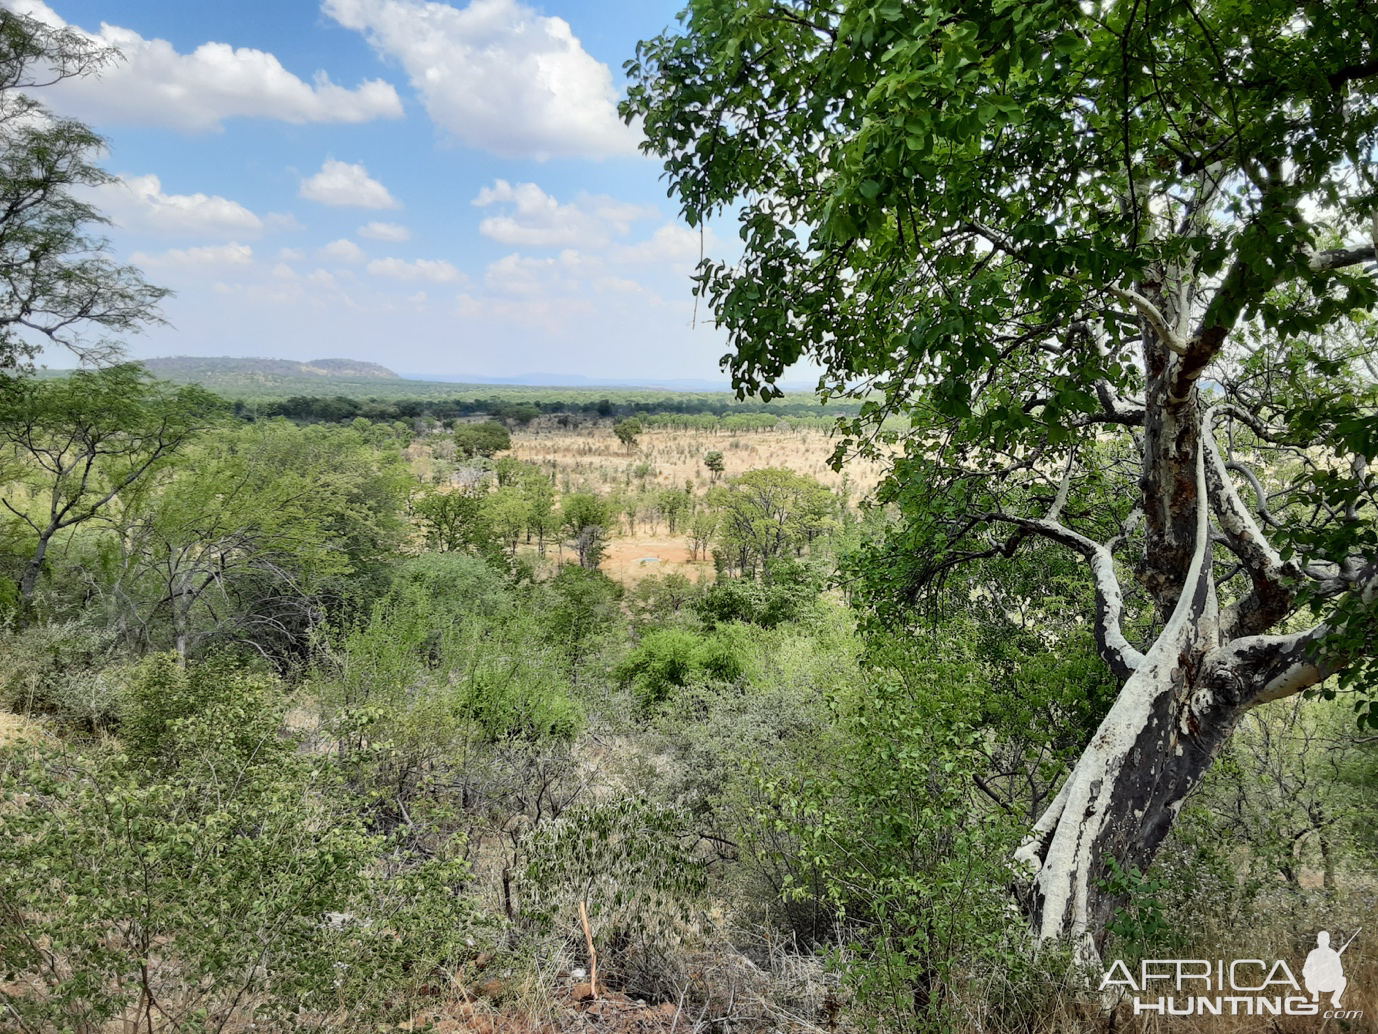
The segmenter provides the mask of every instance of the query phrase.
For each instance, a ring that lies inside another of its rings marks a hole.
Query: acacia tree
[[[28,558],[17,581],[20,598],[31,600],[56,535],[90,521],[117,503],[119,497],[184,446],[197,432],[212,423],[220,401],[198,386],[175,387],[151,380],[140,365],[123,364],[99,370],[78,370],[62,380],[19,380],[0,399],[0,502],[9,517],[33,533]]]
[[[30,95],[32,91],[69,78],[96,74],[117,55],[74,30],[54,27],[8,10],[0,10],[0,286],[0,373],[25,368],[44,342],[61,345],[88,359],[109,351],[101,334],[129,332],[158,319],[157,304],[168,292],[147,284],[136,269],[111,262],[105,240],[87,229],[106,221],[74,192],[112,181],[113,177],[93,163],[104,141],[82,123],[52,116]]]
[[[884,561],[898,590],[929,591],[958,565],[1048,539],[1082,556],[1093,579],[1098,650],[1123,687],[1083,755],[1016,855],[1029,871],[1024,903],[1039,937],[1070,937],[1089,961],[1118,902],[1105,885],[1112,866],[1147,868],[1181,806],[1249,707],[1314,687],[1338,671],[1360,683],[1373,658],[1375,573],[1374,484],[1368,466],[1378,448],[1371,355],[1378,118],[1378,12],[1363,0],[1318,4],[1277,0],[1109,0],[903,4],[900,0],[689,0],[683,30],[640,45],[623,114],[642,123],[690,225],[739,209],[744,253],[738,262],[705,261],[697,279],[735,349],[727,360],[738,389],[772,396],[780,373],[804,356],[821,365],[828,389],[867,397],[845,447],[885,439],[880,419],[901,412],[914,423],[883,490],[907,515],[907,531]]]

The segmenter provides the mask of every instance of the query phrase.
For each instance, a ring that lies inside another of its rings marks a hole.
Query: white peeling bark
[[[1176,706],[1188,677],[1189,658],[1214,645],[1201,640],[1214,634],[1216,619],[1215,592],[1210,570],[1209,526],[1205,498],[1205,456],[1198,451],[1196,475],[1200,501],[1196,523],[1196,549],[1184,591],[1161,634],[1137,665],[1055,800],[1014,857],[1033,875],[1026,901],[1038,939],[1070,939],[1080,960],[1089,965],[1099,961],[1098,941],[1115,903],[1100,887],[1107,873],[1106,857],[1114,857],[1125,869],[1147,862],[1169,828],[1185,796],[1203,773],[1215,750],[1185,749]]]

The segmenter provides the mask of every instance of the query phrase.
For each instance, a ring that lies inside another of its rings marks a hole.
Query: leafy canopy
[[[94,75],[117,55],[74,30],[54,27],[13,11],[0,10],[0,283],[0,373],[26,367],[43,344],[56,343],[88,358],[108,353],[110,344],[102,335],[126,333],[158,319],[157,304],[168,292],[145,282],[137,270],[111,262],[106,241],[89,229],[105,221],[94,207],[79,198],[82,191],[114,180],[93,161],[104,146],[101,138],[80,122],[51,115],[30,93],[68,78]]]
[[[821,388],[865,399],[837,456],[896,436],[881,420],[902,411],[913,425],[886,492],[906,505],[914,529],[902,555],[926,557],[915,578],[926,585],[962,560],[1011,550],[1057,513],[1081,532],[1059,539],[1077,549],[1122,539],[1129,508],[1138,500],[1145,514],[1137,575],[1164,619],[1180,594],[1195,541],[1195,459],[1204,440],[1227,429],[1230,465],[1300,465],[1304,475],[1283,490],[1243,488],[1276,543],[1318,582],[1310,599],[1325,601],[1331,633],[1348,628],[1345,655],[1363,654],[1370,635],[1360,583],[1371,574],[1374,434],[1372,223],[1378,192],[1372,161],[1378,141],[1378,12],[1362,0],[1163,3],[849,0],[690,0],[680,30],[639,45],[623,115],[641,123],[690,224],[737,210],[744,249],[739,262],[705,261],[696,279],[734,347],[725,359],[740,390],[770,396],[782,371],[805,357],[822,366]],[[1225,601],[1245,596],[1237,629],[1263,632],[1307,599],[1277,576],[1286,560],[1260,559],[1257,535],[1231,532],[1229,546],[1258,578],[1227,588]],[[1212,490],[1240,529],[1236,491]]]

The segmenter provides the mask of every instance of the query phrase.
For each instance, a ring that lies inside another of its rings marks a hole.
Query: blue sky
[[[637,153],[638,133],[615,117],[625,62],[638,42],[672,25],[681,0],[452,0],[236,0],[230,3],[189,3],[184,0],[0,0],[9,9],[77,28],[121,50],[123,58],[100,76],[43,90],[39,96],[53,110],[88,121],[110,141],[105,166],[120,179],[96,193],[95,202],[115,223],[109,234],[116,254],[177,294],[164,307],[170,325],[127,340],[130,355],[230,355],[372,359],[404,373],[503,376],[542,372],[622,379],[720,378],[724,337],[695,314],[689,277],[700,252],[700,235],[681,224],[659,178],[660,162]],[[734,235],[720,227],[701,243],[721,256]]]

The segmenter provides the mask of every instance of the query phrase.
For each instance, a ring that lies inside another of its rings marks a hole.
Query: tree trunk
[[[38,544],[21,577],[18,586],[21,598],[26,604],[32,600],[38,578],[41,573],[48,546],[57,529],[53,528],[40,535]]]
[[[1146,871],[1189,793],[1195,788],[1228,739],[1237,720],[1237,710],[1227,704],[1214,713],[1200,716],[1183,704],[1196,696],[1190,677],[1199,667],[1200,651],[1191,641],[1195,629],[1186,621],[1163,633],[1124,687],[1061,790],[1015,857],[1036,871],[1024,902],[1038,937],[1071,939],[1081,962],[1091,965],[1098,961],[1106,927],[1124,901],[1121,889],[1108,886],[1113,858],[1123,872]]]
[[[1147,870],[1186,799],[1213,763],[1247,709],[1315,685],[1345,664],[1346,658],[1332,651],[1319,660],[1314,646],[1332,632],[1326,623],[1292,635],[1260,635],[1250,623],[1268,608],[1235,603],[1221,613],[1212,571],[1210,514],[1214,511],[1221,526],[1244,542],[1263,542],[1219,470],[1224,466],[1212,442],[1209,413],[1202,423],[1205,434],[1194,458],[1194,532],[1178,526],[1178,541],[1188,539],[1190,561],[1185,580],[1160,579],[1177,598],[1163,629],[1146,654],[1138,655],[1120,634],[1118,588],[1109,554],[1088,550],[1098,585],[1098,641],[1107,660],[1129,674],[1123,688],[1060,791],[1014,857],[1032,873],[1022,899],[1038,938],[1071,940],[1081,963],[1096,965],[1109,921],[1123,901],[1123,888],[1108,887],[1112,858],[1123,872]],[[1085,542],[1052,521],[1033,525],[1073,546]],[[1254,595],[1271,592],[1271,583],[1261,575]]]

